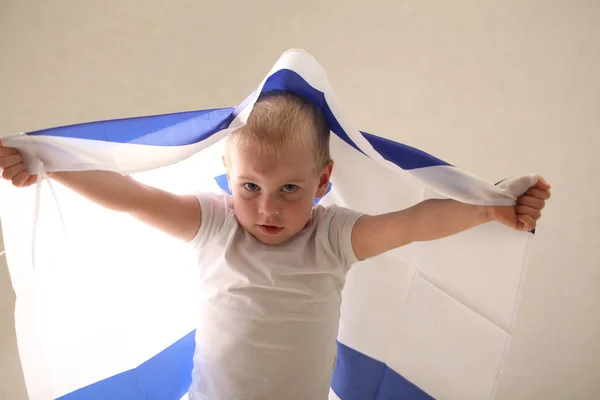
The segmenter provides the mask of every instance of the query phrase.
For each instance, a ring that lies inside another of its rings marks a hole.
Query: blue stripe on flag
[[[440,165],[451,166],[451,164],[445,162],[427,153],[413,147],[396,142],[364,132],[361,132],[377,152],[383,156],[387,160],[406,170]]]
[[[217,176],[214,178],[220,188],[230,195],[232,194],[228,184],[227,176],[226,174],[222,174],[222,175]]]
[[[206,139],[221,130],[227,128],[234,118],[234,108],[223,108],[219,109],[204,110],[152,116],[121,119],[86,123],[36,131],[27,134],[97,140],[118,143],[126,143],[159,146],[176,146],[193,144]],[[332,131],[356,150],[361,151],[343,129],[326,102],[324,94],[311,86],[299,75],[293,71],[284,69],[276,72],[268,78],[262,90],[287,90],[292,91],[308,99],[320,108],[324,114]],[[432,166],[449,164],[415,148],[373,135],[361,132],[376,150],[386,159],[407,170]]]
[[[191,383],[191,374],[193,366],[193,355],[195,347],[194,330],[158,354],[137,367],[82,388],[61,397],[56,400],[120,400],[179,400],[188,390]]]
[[[75,138],[120,143],[127,143],[160,146],[178,146],[192,144],[204,140],[220,130],[227,128],[234,118],[234,108],[217,109],[196,111],[150,116],[111,120],[86,123],[41,130],[29,133],[29,135],[38,135]]]
[[[317,90],[310,85],[299,75],[293,71],[285,69],[278,71],[268,78],[263,88],[263,91],[274,90],[287,90],[292,91],[304,97],[319,107],[324,114],[326,118],[331,131],[357,150],[362,152],[349,137],[333,114],[326,101],[323,93]],[[447,163],[415,148],[398,143],[390,140],[366,133],[361,132],[364,137],[368,140],[375,150],[379,152],[385,159],[394,163],[404,169],[407,170],[438,165],[451,165]]]
[[[343,400],[391,400],[395,399],[410,400],[432,400],[432,397],[383,363],[338,342],[337,358],[331,387],[338,397]]]
[[[286,90],[291,91],[307,99],[320,108],[327,120],[330,130],[337,134],[340,138],[359,151],[361,151],[348,136],[339,123],[333,114],[326,101],[323,93],[314,88],[305,81],[300,75],[293,71],[285,69],[282,69],[271,75],[264,84],[262,91],[279,90]]]
[[[94,383],[63,396],[57,400],[171,400],[178,400],[188,391],[191,381],[195,343],[195,330],[188,334],[161,352],[135,368]],[[343,344],[338,342],[337,359],[331,387],[342,400],[387,400],[392,399],[415,400],[432,400],[432,397],[381,362],[365,355]]]

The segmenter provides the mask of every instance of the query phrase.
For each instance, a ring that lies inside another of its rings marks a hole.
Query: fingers
[[[0,168],[4,169],[18,164],[23,162],[22,155],[21,157],[20,153],[14,153],[16,154],[12,154],[2,157],[0,157]]]
[[[551,196],[551,195],[550,191],[542,189],[540,189],[537,187],[533,187],[528,190],[527,191],[523,196],[528,196],[544,200],[548,200]]]
[[[30,174],[26,171],[25,171],[18,174],[13,178],[12,182],[14,186],[23,188],[26,187],[30,186],[36,183],[37,181],[37,175],[32,175]]]
[[[518,221],[521,223],[521,226],[518,228],[523,231],[529,231],[533,230],[536,226],[536,221],[529,215],[521,214],[517,216]]]
[[[13,185],[20,187],[26,186],[27,183],[31,175],[28,172],[23,162],[23,158],[17,149],[11,148],[0,147],[0,169],[2,169],[2,178],[12,181]]]
[[[19,187],[24,187],[26,182],[28,181],[31,175],[25,170],[23,170],[15,175],[12,179],[12,182],[14,186]]]
[[[517,205],[515,210],[517,214],[517,219],[519,222],[518,230],[531,231],[536,227],[538,221],[541,217],[541,211],[545,206],[545,202],[551,197],[550,188],[551,188],[550,184],[538,175],[537,183],[517,199]]]
[[[23,172],[27,172],[25,165],[23,163],[19,163],[19,164],[14,165],[3,170],[2,174],[2,178],[6,179],[7,180],[11,180],[16,177],[19,173]]]
[[[0,169],[2,172],[1,177],[7,180],[11,180],[14,186],[19,187],[27,187],[37,182],[37,175],[33,175],[28,172],[21,154],[16,148],[4,147],[0,139]]]
[[[2,158],[6,156],[19,153],[17,149],[16,148],[4,147],[0,146],[0,158]]]
[[[2,177],[5,179],[10,180],[23,170],[25,170],[22,157],[18,150],[14,148],[10,148],[0,147],[0,168],[2,171]]]
[[[541,210],[545,207],[545,200],[541,198],[537,197],[529,196],[521,196],[517,201],[517,205],[522,205],[531,207],[536,209]]]
[[[535,222],[541,218],[541,213],[540,209],[538,209],[528,206],[523,205],[519,205],[516,207],[516,211],[519,217],[520,216],[528,216],[532,218]]]
[[[3,170],[2,174],[2,178],[12,181],[13,185],[17,187],[26,187],[31,185],[37,182],[37,175],[31,175],[27,170],[23,163],[19,163],[19,164],[9,167]]]
[[[543,190],[548,190],[552,187],[551,186],[543,177],[539,176],[537,178],[536,188],[537,187]]]
[[[35,175],[29,175],[28,179],[27,180],[23,185],[22,187],[27,187],[32,185],[36,183],[37,181],[37,174],[33,174]]]
[[[37,182],[37,175],[33,175],[28,172],[21,154],[17,149],[11,148],[3,147],[0,139],[0,169],[2,178],[12,181],[13,185],[17,187],[27,187]]]

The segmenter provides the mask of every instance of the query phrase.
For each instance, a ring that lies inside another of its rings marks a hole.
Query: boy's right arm
[[[78,171],[76,172],[54,172],[49,174],[50,177],[90,200],[108,209],[129,214],[146,224],[184,241],[189,241],[196,235],[201,223],[201,214],[199,202],[194,195],[177,195],[145,185],[128,176],[108,171]],[[16,149],[3,147],[0,142],[0,166],[3,178],[12,181],[15,186],[24,187],[35,183],[38,178],[34,175],[29,174],[23,162],[21,155]]]

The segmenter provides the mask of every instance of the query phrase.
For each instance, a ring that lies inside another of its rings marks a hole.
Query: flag
[[[4,182],[1,186],[0,214],[11,281],[16,294],[15,317],[18,347],[28,393],[31,400],[128,399],[179,400],[190,385],[194,340],[197,281],[196,254],[189,246],[146,226],[127,215],[105,210],[55,182],[41,178],[36,186],[19,190]],[[521,288],[525,275],[531,232],[518,232],[493,221],[442,240],[414,243],[353,265],[343,291],[337,355],[331,388],[330,399],[492,399],[510,343]],[[449,198],[478,205],[514,205],[518,196],[535,184],[536,176],[524,175],[492,184],[418,149],[358,130],[344,113],[321,65],[309,54],[299,49],[285,52],[252,93],[236,107],[194,111],[79,124],[8,136],[3,139],[4,146],[19,148],[30,171],[44,175],[54,171],[107,170],[129,175],[147,184],[177,193],[227,190],[221,158],[225,136],[244,125],[260,93],[276,89],[291,90],[321,107],[332,132],[331,153],[336,165],[327,194],[316,201],[324,205],[336,204],[371,214],[400,210],[430,198]]]

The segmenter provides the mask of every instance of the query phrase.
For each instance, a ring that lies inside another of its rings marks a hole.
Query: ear
[[[316,195],[315,197],[319,198],[324,196],[326,192],[332,173],[334,162],[330,161],[327,165],[322,171],[319,177],[319,184],[317,188]]]

